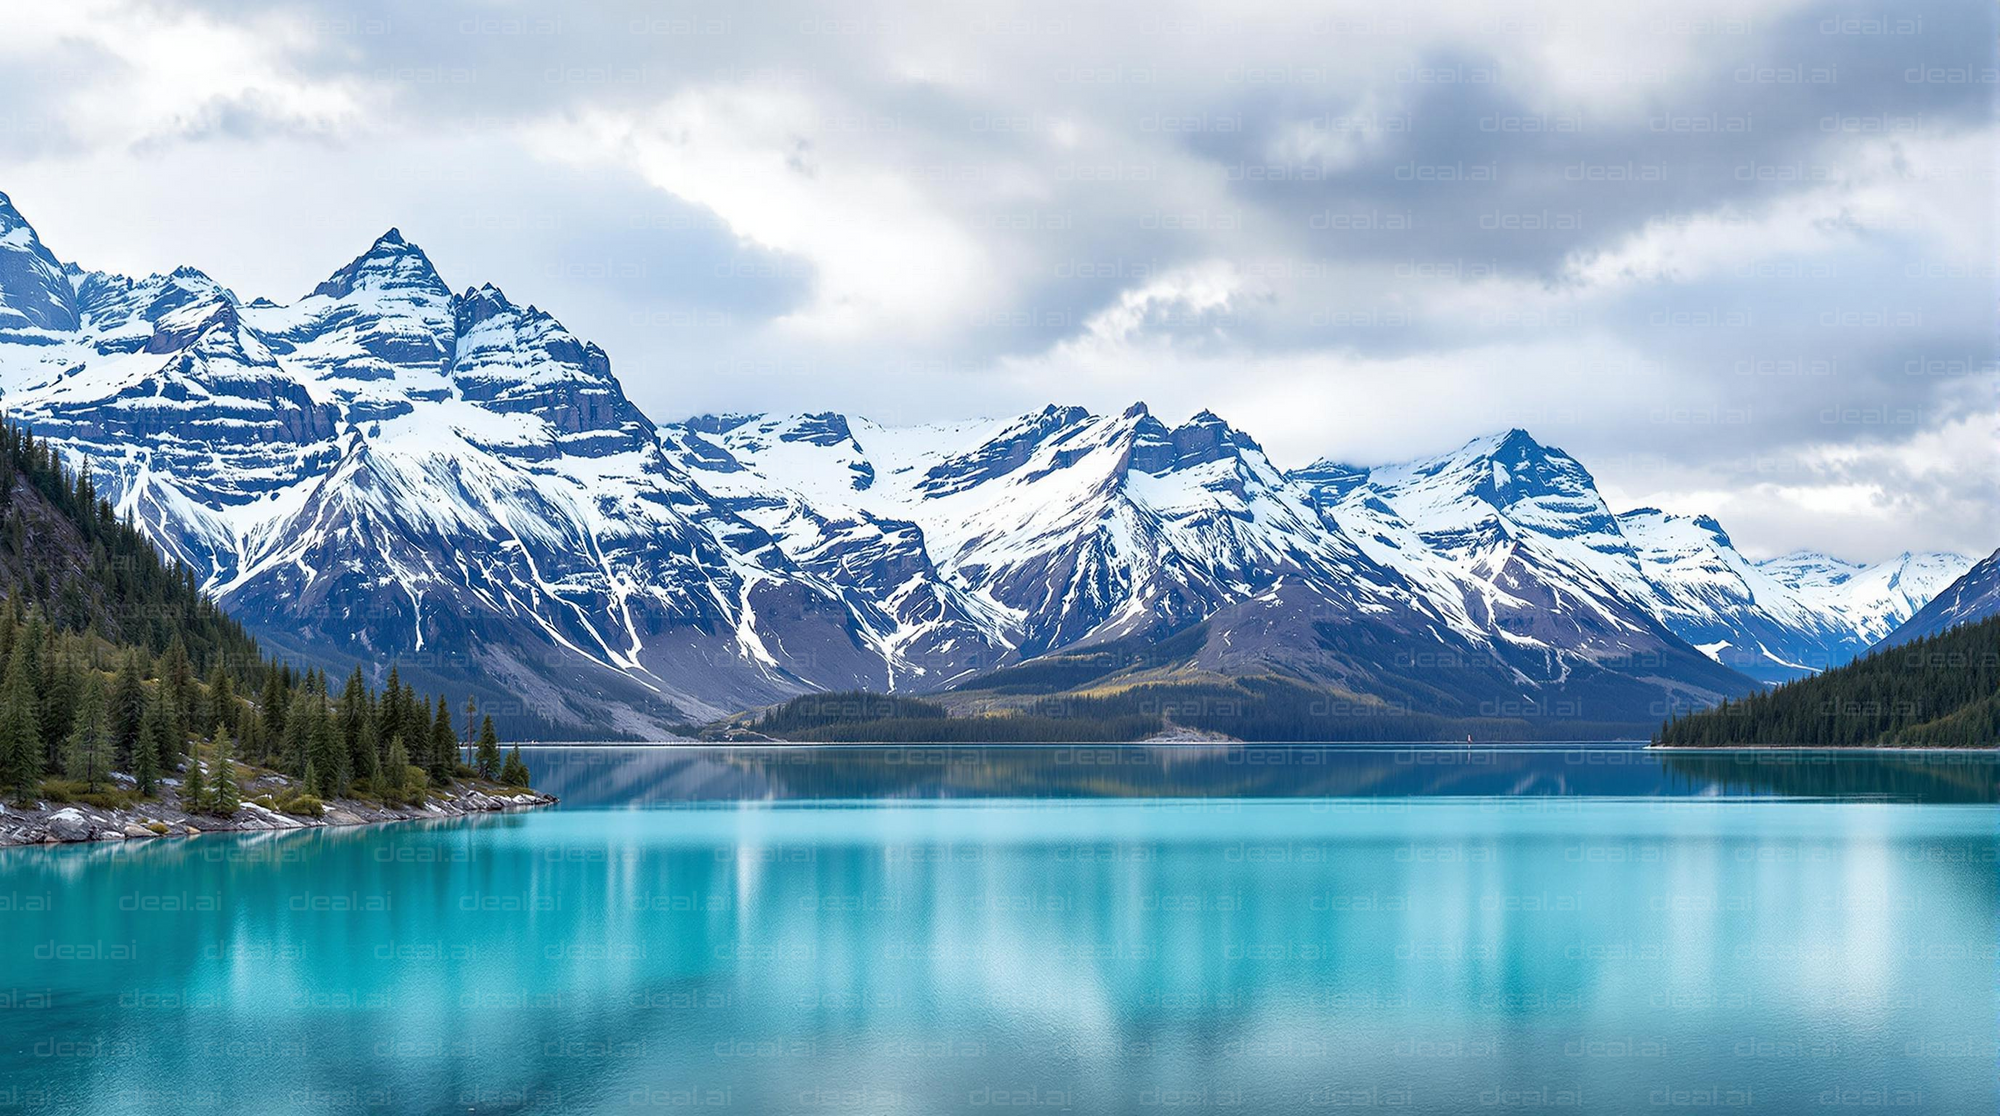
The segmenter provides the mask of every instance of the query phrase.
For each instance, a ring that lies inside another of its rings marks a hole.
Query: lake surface
[[[1652,753],[1626,748],[1175,748],[528,749],[537,785],[566,796],[562,808],[477,821],[0,852],[0,1112],[170,1112],[1143,1112],[1234,1107],[1249,1112],[1746,1109],[1770,1114],[1876,1108],[1957,1114],[1999,1111],[2000,877],[1994,754]]]

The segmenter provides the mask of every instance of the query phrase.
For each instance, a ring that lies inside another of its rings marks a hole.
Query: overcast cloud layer
[[[142,273],[193,263],[248,297],[298,298],[392,224],[422,245],[455,288],[491,281],[604,345],[632,395],[657,420],[716,410],[841,410],[899,421],[1009,414],[1055,401],[1115,409],[1141,398],[1170,421],[1207,406],[1260,438],[1287,467],[1325,456],[1366,464],[1443,450],[1479,433],[1520,425],[1589,464],[1615,503],[1715,513],[1753,554],[1809,547],[1863,560],[1929,547],[1983,555],[2000,543],[1996,474],[1995,10],[1989,0],[1844,4],[1768,0],[1515,4],[756,5],[432,3],[75,0],[12,12],[0,57],[0,182],[55,252],[90,267]]]

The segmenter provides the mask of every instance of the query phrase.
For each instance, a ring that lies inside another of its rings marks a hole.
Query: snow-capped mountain
[[[1570,456],[1516,429],[1433,459],[1369,470],[1323,461],[1291,475],[1312,489],[1326,514],[1379,557],[1440,597],[1465,601],[1455,619],[1474,628],[1562,625],[1566,642],[1589,641],[1595,632],[1617,632],[1650,619],[1717,661],[1763,681],[1784,681],[1847,662],[1895,627],[1970,564],[1957,554],[1911,554],[1868,568],[1806,552],[1754,563],[1739,552],[1721,525],[1711,517],[1672,515],[1650,507],[1613,515],[1586,469]]]
[[[486,286],[452,296],[421,252],[392,231],[296,304],[247,303],[191,270],[136,281],[73,269],[9,268],[6,282],[68,283],[77,316],[0,347],[0,381],[10,413],[88,464],[103,489],[270,644],[327,663],[401,661],[405,674],[483,688],[490,708],[561,727],[653,732],[681,717],[701,717],[819,687],[887,683],[881,659],[854,644],[854,617],[838,593],[794,568],[753,526],[720,510],[667,459],[649,420],[626,400],[602,351],[575,338],[550,316]],[[7,205],[8,241],[40,245]],[[24,297],[4,287],[7,306],[62,302]]]
[[[923,624],[969,625],[995,654],[1021,658],[1088,639],[1102,641],[1188,626],[1231,602],[1265,592],[1288,576],[1339,586],[1359,603],[1385,600],[1381,578],[1338,533],[1329,532],[1253,441],[1207,412],[1172,430],[1139,404],[1114,417],[1055,407],[1005,423],[895,430],[837,415],[696,420],[669,431],[685,465],[707,489],[771,533],[796,561],[822,564],[830,578],[905,604],[904,642],[920,634]]]
[[[1980,621],[2000,613],[2000,550],[1996,550],[1938,593],[1916,613],[1882,640],[1878,647],[1892,647],[1940,633],[1954,626]]]
[[[1203,624],[1203,639],[1184,667],[1228,674],[1276,672],[1366,694],[1416,694],[1415,703],[1468,715],[1543,713],[1560,705],[1571,717],[1643,717],[1670,698],[1699,703],[1748,683],[1698,654],[1642,614],[1593,642],[1573,639],[1574,632],[1508,631],[1468,617],[1463,603],[1418,579],[1324,514],[1312,490],[1279,472],[1252,438],[1207,411],[1172,428],[1137,404],[1115,417],[1055,406],[1009,421],[896,430],[841,415],[704,418],[669,428],[665,437],[703,486],[765,529],[793,559],[854,590],[881,595],[880,539],[893,536],[922,557],[892,567],[896,595],[926,605],[902,630],[905,647],[924,633],[912,620],[949,624],[949,646],[1003,664],[1054,650],[1160,636]]]
[[[706,417],[658,426],[626,398],[604,351],[489,285],[453,291],[422,251],[393,228],[295,302],[247,301],[191,267],[134,280],[63,264],[0,195],[0,386],[8,412],[89,466],[101,489],[270,645],[326,666],[394,661],[424,686],[474,689],[489,709],[549,731],[642,733],[822,689],[936,691],[1052,652],[1175,641],[1155,677],[1275,674],[1323,688],[1345,707],[1481,716],[1554,715],[1593,721],[1636,721],[1748,689],[1750,681],[1722,664],[1812,664],[1878,638],[1957,572],[1936,555],[1866,572],[1827,560],[1744,561],[1714,524],[1643,511],[1613,516],[1581,464],[1515,430],[1430,461],[1371,469],[1324,463],[1286,475],[1250,436],[1208,412],[1172,425],[1139,404],[1105,416],[1058,405],[1010,419],[896,429],[842,414]]]
[[[1838,665],[1854,658],[1901,626],[1974,567],[1970,559],[1952,552],[1907,552],[1872,566],[1844,563],[1817,553],[1803,552],[1765,561],[1759,565],[1822,612],[1838,617],[1853,637],[1843,642],[1829,665]]]

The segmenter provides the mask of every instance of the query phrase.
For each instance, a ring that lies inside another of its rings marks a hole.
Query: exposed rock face
[[[91,839],[95,831],[93,825],[74,807],[60,810],[49,816],[45,824],[49,840],[64,842],[84,841]]]

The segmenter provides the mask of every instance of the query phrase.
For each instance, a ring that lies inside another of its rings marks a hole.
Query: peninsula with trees
[[[202,594],[190,569],[163,559],[143,533],[98,495],[86,466],[73,467],[19,424],[0,423],[0,778],[0,845],[141,838],[232,830],[268,830],[458,815],[547,804],[554,799],[533,792],[518,747],[503,755],[492,721],[468,703],[460,720],[446,699],[422,696],[391,667],[377,686],[357,667],[337,684],[321,670],[296,667],[265,654],[247,631]]]

